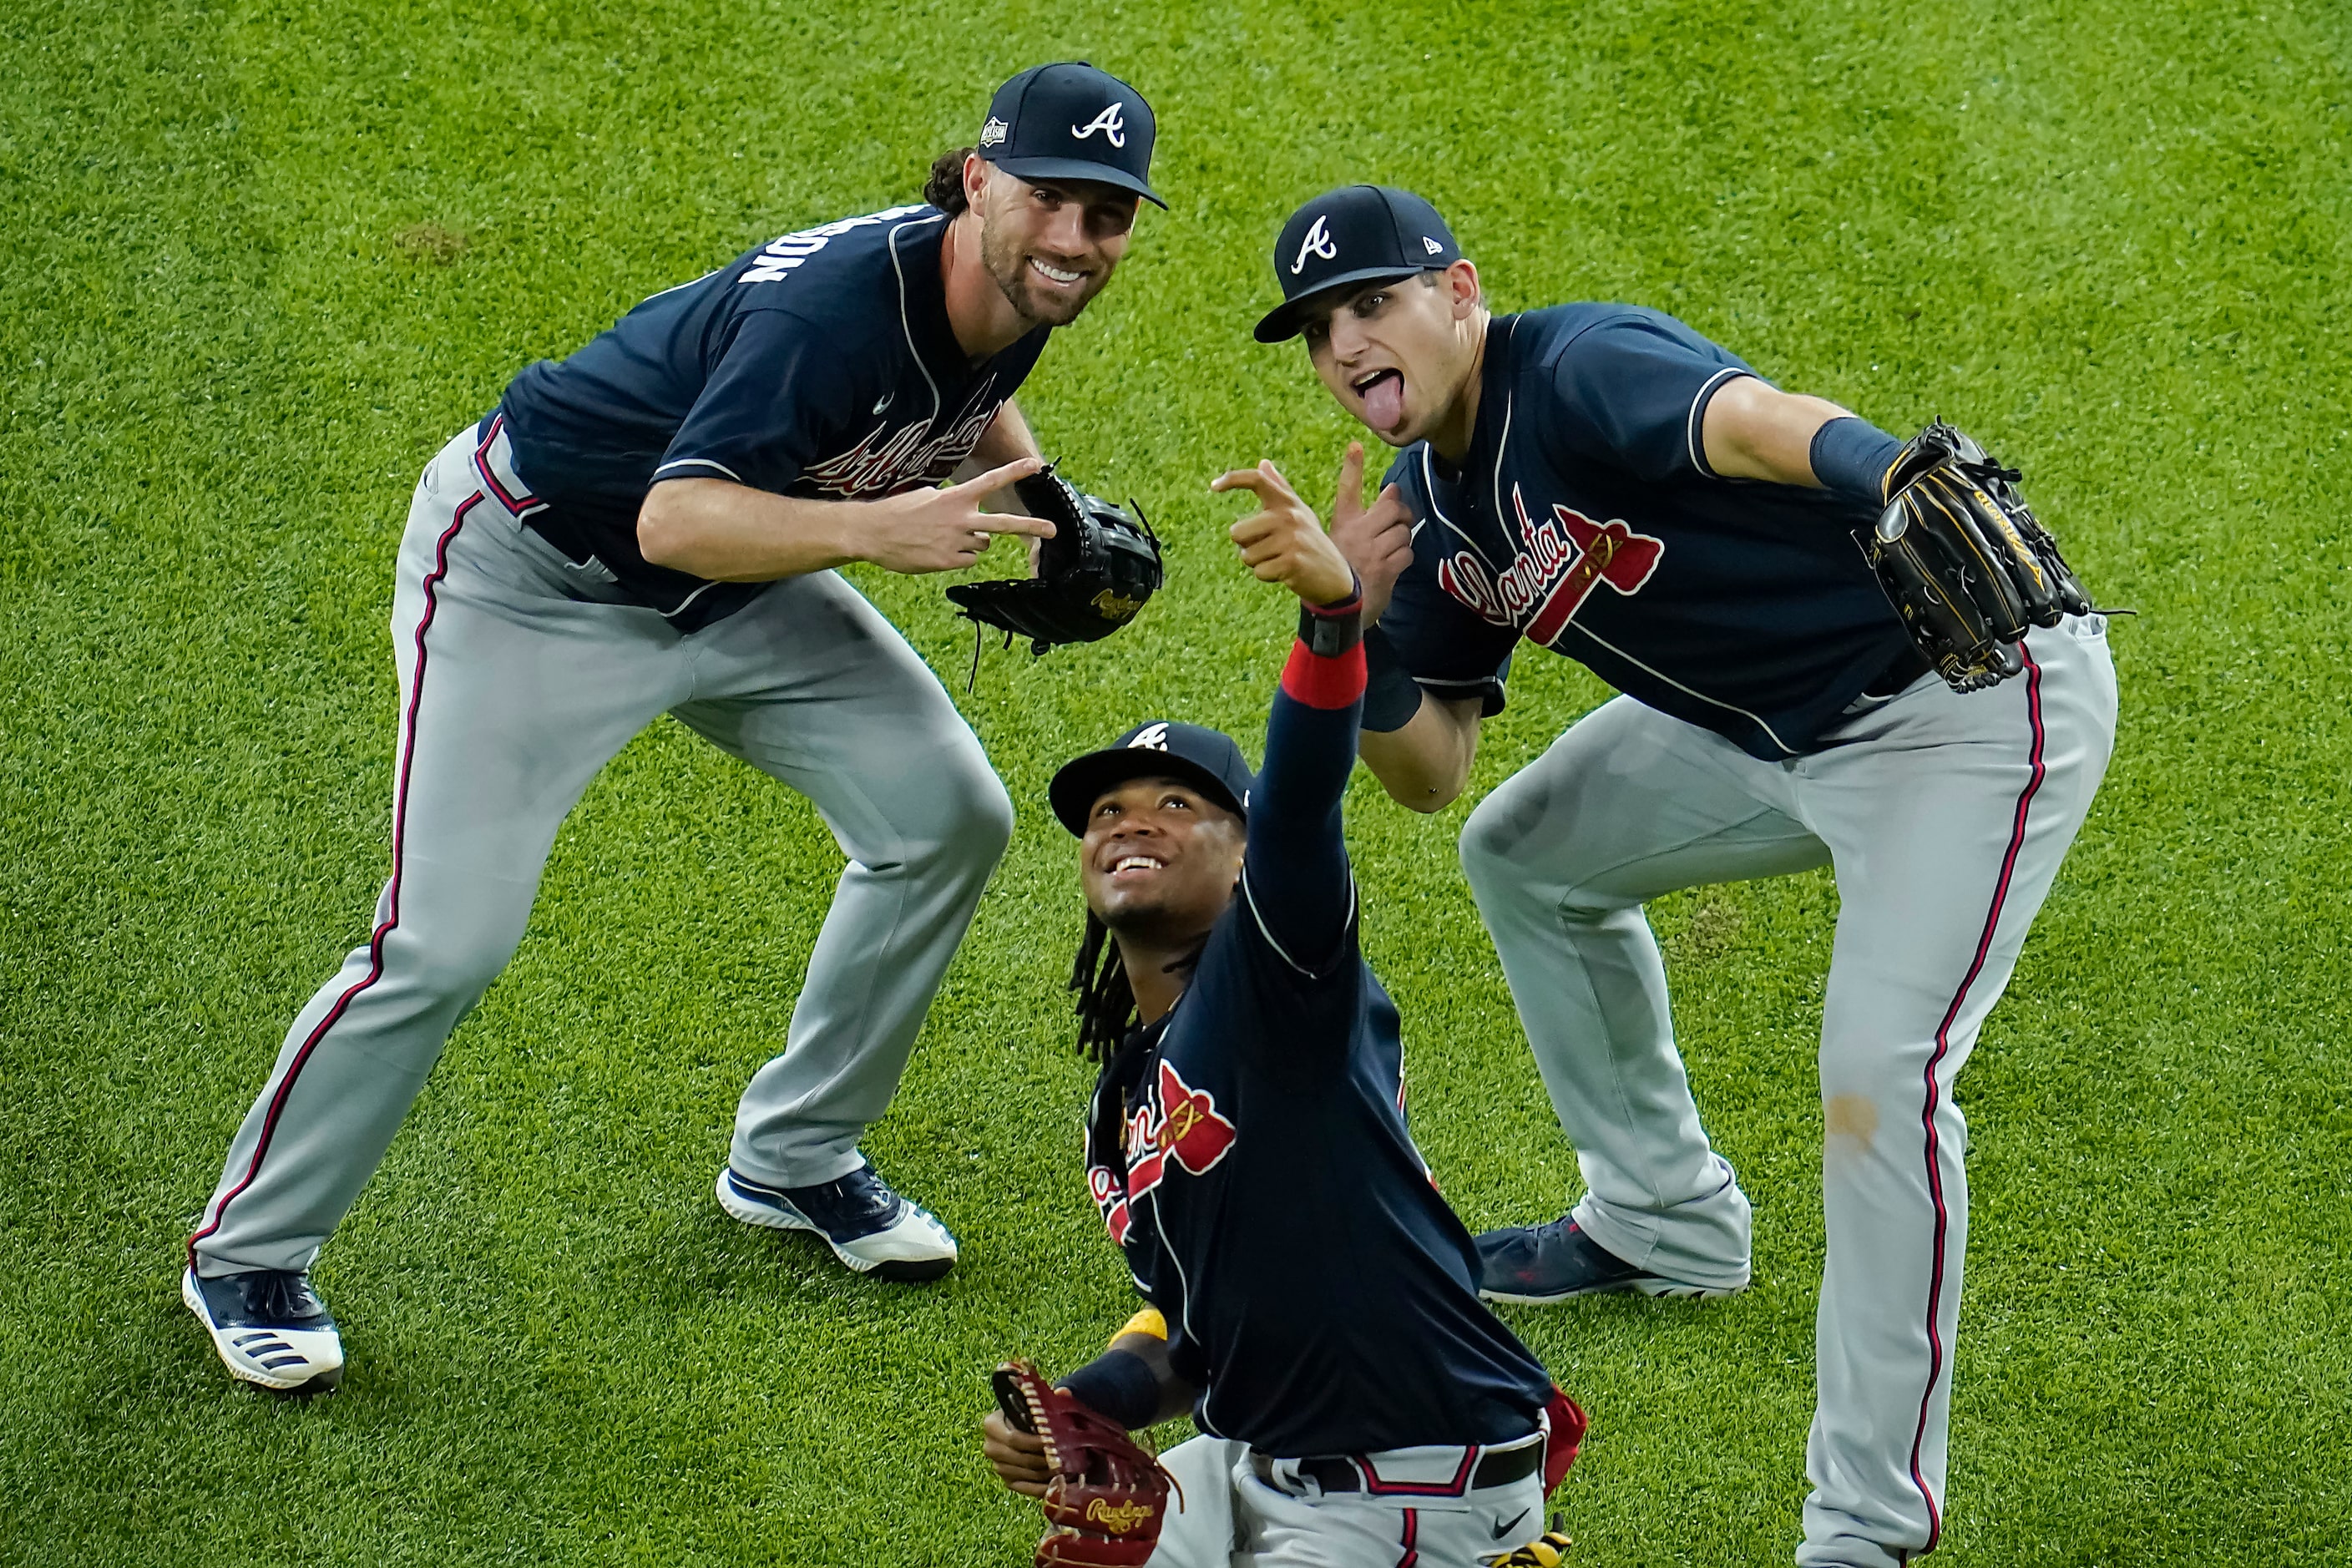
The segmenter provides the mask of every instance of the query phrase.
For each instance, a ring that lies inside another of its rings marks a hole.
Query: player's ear
[[[1454,317],[1457,321],[1468,320],[1483,303],[1483,291],[1475,264],[1465,258],[1451,263],[1445,271],[1446,285],[1450,292]]]
[[[992,172],[989,162],[974,152],[966,155],[963,170],[963,185],[968,208],[980,208]]]

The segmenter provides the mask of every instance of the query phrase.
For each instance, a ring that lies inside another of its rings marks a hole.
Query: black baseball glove
[[[1869,563],[1906,629],[1938,673],[1954,689],[1965,692],[1992,686],[2024,669],[2019,645],[2030,626],[2053,626],[2065,616],[2094,613],[2089,597],[2016,488],[2021,474],[1996,462],[1970,437],[1938,420],[1905,446],[1886,477],[1886,505],[1875,527],[1858,536]]]
[[[1042,542],[1035,577],[954,584],[945,590],[962,617],[1030,639],[1035,655],[1057,645],[1098,640],[1129,622],[1163,581],[1160,545],[1138,507],[1130,511],[1077,489],[1049,468],[1014,482],[1013,489],[1029,514],[1053,521],[1055,536]]]

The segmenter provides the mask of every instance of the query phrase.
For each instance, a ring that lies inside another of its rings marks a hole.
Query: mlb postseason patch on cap
[[[1275,247],[1274,264],[1285,300],[1258,322],[1254,334],[1262,342],[1279,342],[1298,334],[1303,304],[1327,290],[1408,277],[1424,270],[1442,270],[1461,257],[1450,229],[1433,205],[1412,192],[1360,184],[1328,193],[1300,206],[1285,225]]]
[[[1087,180],[1128,190],[1165,208],[1166,203],[1150,187],[1148,177],[1157,123],[1149,103],[1129,84],[1084,62],[1061,62],[1034,67],[1014,77],[997,90],[976,144],[980,155],[1014,175],[1032,180]]]

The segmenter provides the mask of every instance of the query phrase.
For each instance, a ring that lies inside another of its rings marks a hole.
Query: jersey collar
[[[893,228],[889,245],[897,272],[904,334],[941,402],[940,413],[951,413],[959,392],[1013,346],[977,363],[965,356],[947,312],[941,261],[949,218],[933,209],[928,216],[909,219]]]

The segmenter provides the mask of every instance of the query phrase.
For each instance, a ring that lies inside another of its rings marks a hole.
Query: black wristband
[[[1385,733],[1402,728],[1418,712],[1423,700],[1423,689],[1403,667],[1382,628],[1377,625],[1361,633],[1367,663],[1367,685],[1360,723],[1362,731]]]
[[[1301,603],[1297,637],[1310,654],[1319,658],[1339,658],[1361,640],[1363,634],[1361,624],[1362,595],[1360,582],[1351,582],[1350,593],[1343,599],[1323,606]]]
[[[1130,1430],[1150,1426],[1160,1405],[1159,1378],[1140,1357],[1127,1350],[1111,1350],[1061,1379],[1058,1385],[1084,1404]]]

